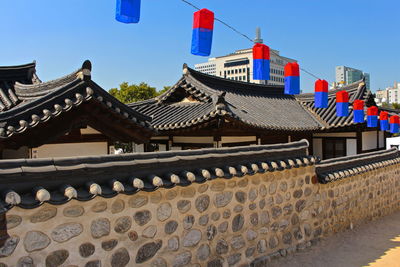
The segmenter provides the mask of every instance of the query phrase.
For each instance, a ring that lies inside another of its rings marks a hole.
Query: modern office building
[[[376,101],[378,105],[382,105],[384,103],[388,104],[392,104],[394,103],[399,104],[400,102],[400,83],[395,82],[393,86],[391,87],[387,87],[386,89],[382,90],[377,90],[376,94],[376,98],[375,101]]]
[[[370,74],[366,73],[361,70],[344,66],[337,66],[336,69],[336,82],[343,85],[348,85],[358,81],[364,78],[365,76],[365,82],[368,90],[369,88],[370,90]]]
[[[270,80],[268,81],[253,80],[253,59],[252,48],[248,48],[235,51],[235,52],[227,55],[211,58],[207,62],[198,64],[195,65],[194,69],[203,73],[238,81],[272,85],[284,85],[284,66],[289,62],[295,62],[297,60],[281,56],[278,50],[271,49],[270,58]],[[257,29],[257,34],[255,42],[262,43],[261,35],[259,29]]]

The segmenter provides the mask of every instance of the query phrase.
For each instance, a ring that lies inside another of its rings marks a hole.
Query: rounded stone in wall
[[[97,213],[105,211],[107,208],[107,202],[103,201],[99,201],[101,202],[98,202],[91,207],[91,209],[92,211]]]
[[[148,197],[143,195],[135,195],[129,199],[128,204],[131,208],[139,208],[143,206],[148,203]]]
[[[167,246],[168,250],[173,251],[177,251],[179,248],[179,238],[178,236],[174,236],[168,240],[168,242]]]
[[[303,192],[300,188],[299,190],[295,190],[293,194],[293,197],[296,198],[301,198],[303,194]]]
[[[246,243],[244,239],[241,235],[237,235],[239,236],[234,236],[231,241],[230,244],[232,248],[233,249],[237,250],[243,248],[246,244]]]
[[[213,259],[208,262],[207,263],[207,267],[223,267],[224,259],[222,258],[215,258],[217,259]]]
[[[20,216],[16,215],[6,215],[6,219],[7,227],[8,230],[12,229],[16,227],[22,222],[22,218]]]
[[[277,188],[277,184],[276,182],[272,182],[269,186],[269,194],[273,195],[274,194],[276,193]]]
[[[126,248],[119,248],[112,254],[111,261],[111,266],[114,267],[122,267],[127,266],[130,260],[130,257],[128,252]]]
[[[248,178],[243,178],[239,180],[238,183],[238,187],[246,187],[248,184]]]
[[[294,213],[291,218],[291,221],[292,225],[297,225],[300,221],[299,216],[295,213]]]
[[[238,213],[243,211],[243,206],[241,205],[236,205],[233,210],[234,210],[234,212]]]
[[[272,217],[275,219],[279,217],[282,213],[282,209],[278,206],[274,206],[272,209],[271,214],[272,212]]]
[[[125,207],[125,202],[123,200],[119,199],[118,199],[114,201],[111,206],[111,213],[114,214],[119,213],[123,211]]]
[[[166,260],[160,257],[152,261],[151,266],[152,267],[167,267],[167,263]]]
[[[252,188],[249,192],[249,199],[250,201],[254,201],[257,197],[258,196],[258,192],[256,188]]]
[[[176,198],[177,196],[177,192],[175,191],[177,190],[171,189],[167,191],[165,195],[165,198],[168,200],[172,200]]]
[[[287,232],[283,234],[282,237],[282,242],[287,245],[290,245],[292,242],[292,236],[291,232]]]
[[[278,205],[283,203],[283,198],[281,194],[277,193],[275,197],[275,203]]]
[[[130,231],[128,234],[129,239],[132,241],[136,241],[138,239],[138,235],[136,231]]]
[[[82,257],[86,258],[94,254],[95,250],[95,246],[93,244],[89,243],[84,243],[79,246],[79,253]]]
[[[211,219],[214,221],[216,221],[220,219],[221,215],[217,210],[215,213],[214,211],[211,215]]]
[[[209,225],[207,228],[207,240],[211,241],[211,239],[212,241],[217,233],[217,228],[213,225]]]
[[[57,208],[53,207],[45,207],[40,209],[31,216],[30,221],[32,223],[37,223],[44,222],[56,216],[57,212]]]
[[[248,258],[252,257],[256,250],[256,247],[251,247],[247,248],[245,252],[245,256]]]
[[[152,238],[156,235],[157,231],[157,227],[155,225],[151,225],[149,226],[143,230],[142,235],[143,237],[148,238]]]
[[[143,210],[135,213],[133,219],[134,217],[135,222],[140,226],[142,226],[146,224],[151,220],[152,216],[150,211],[148,210]]]
[[[128,216],[124,216],[119,218],[118,218],[115,223],[114,230],[117,233],[124,233],[128,231],[131,228],[132,224],[132,219]]]
[[[254,231],[251,229],[249,229],[246,233],[246,237],[248,241],[250,241],[254,240],[258,237],[258,233]]]
[[[45,263],[46,263],[46,267],[55,267],[60,266],[66,261],[69,256],[69,252],[67,250],[61,249],[63,250],[58,250],[50,253],[46,258]]]
[[[183,222],[183,227],[186,231],[187,230],[191,229],[195,221],[195,217],[192,215],[188,215],[184,217]]]
[[[245,202],[247,198],[247,194],[245,192],[241,191],[237,191],[236,193],[235,191],[235,197],[236,201],[238,201],[240,203],[245,203]]]
[[[259,189],[259,193],[261,197],[265,197],[268,193],[268,191],[266,185],[262,184]]]
[[[295,205],[296,211],[299,212],[300,212],[305,208],[306,204],[305,200],[301,199],[302,200],[298,200]]]
[[[259,225],[258,224],[259,219],[258,214],[259,213],[252,213],[250,216],[250,223],[255,226]]]
[[[277,222],[275,222],[271,224],[271,229],[273,232],[277,232],[279,229],[279,223]]]
[[[175,232],[178,226],[178,222],[177,222],[173,220],[172,220],[170,221],[169,221],[165,224],[164,231],[167,234],[171,234]]]
[[[9,236],[3,245],[0,249],[0,258],[9,256],[13,253],[19,242],[20,238],[17,236]]]
[[[218,240],[216,247],[216,253],[220,255],[225,254],[228,252],[229,248],[228,243],[223,239],[219,239],[221,240]]]
[[[249,204],[249,209],[251,210],[255,210],[257,207],[258,206],[254,203],[250,203],[252,204]]]
[[[198,248],[197,253],[197,259],[201,261],[203,261],[207,260],[209,256],[211,251],[210,252],[210,248],[208,244],[203,244]]]
[[[156,204],[160,203],[161,199],[162,199],[162,195],[160,191],[155,191],[151,193],[150,196],[150,202],[154,204]]]
[[[293,211],[293,205],[291,204],[286,204],[283,208],[283,214],[286,215],[290,215]]]
[[[85,267],[101,267],[102,265],[100,260],[94,260],[87,262],[85,265]]]
[[[81,224],[77,223],[66,223],[56,227],[51,233],[51,236],[54,241],[61,243],[65,242],[81,234],[83,230],[83,226]]]
[[[235,188],[236,186],[236,181],[230,180],[227,182],[227,187],[230,188]]]
[[[186,198],[190,198],[194,197],[194,196],[196,192],[194,188],[192,187],[184,187],[186,188],[182,188],[181,193],[181,197]]]
[[[297,187],[302,187],[304,184],[304,179],[303,178],[299,178],[297,181]]]
[[[232,223],[232,231],[235,232],[240,231],[243,227],[245,218],[244,220],[244,218],[242,214],[238,214],[233,218]]]
[[[162,240],[156,240],[156,241],[144,244],[144,245],[140,247],[137,253],[136,257],[135,262],[139,264],[139,263],[143,263],[149,260],[154,257],[154,256],[162,246]]]
[[[226,192],[216,194],[214,200],[214,205],[218,208],[224,207],[228,205],[231,201],[233,196],[233,193],[229,191],[224,191]]]
[[[51,241],[49,237],[45,234],[43,232],[35,231],[31,231],[26,234],[26,235],[24,239],[24,245],[25,249],[27,252],[31,252],[41,250],[45,248],[49,245]]]
[[[173,261],[173,267],[180,267],[187,266],[191,261],[192,255],[190,251],[185,251],[181,253],[177,255],[176,255]]]
[[[284,181],[280,183],[279,188],[281,192],[286,192],[288,187],[287,182]]]
[[[195,201],[195,206],[198,211],[199,212],[201,213],[208,209],[210,202],[210,197],[207,195],[200,195]]]
[[[258,241],[257,246],[257,251],[260,253],[265,253],[267,249],[267,243],[265,239],[262,239]]]
[[[97,239],[98,238],[109,235],[110,231],[110,221],[106,218],[100,218],[92,221],[91,226],[91,233],[92,237]]]
[[[171,203],[165,202],[160,205],[157,210],[157,219],[160,221],[164,221],[171,217],[172,212],[172,208],[170,204]]]
[[[178,210],[182,213],[185,213],[190,210],[191,206],[191,202],[188,200],[180,200],[177,202],[177,206]]]
[[[265,199],[261,199],[259,202],[259,205],[260,209],[264,209],[265,205],[266,207],[266,203]]]
[[[223,214],[223,218],[225,219],[229,219],[231,215],[231,211],[229,209],[225,209],[227,210],[224,210]]]
[[[300,228],[296,227],[298,228],[295,228],[293,231],[293,236],[294,236],[296,240],[301,240],[303,238],[303,234]]]
[[[209,186],[208,184],[203,184],[198,187],[198,192],[200,193],[202,193],[206,192]]]
[[[101,244],[102,248],[106,251],[110,251],[114,249],[118,244],[118,240],[116,239],[110,239],[112,240],[107,240],[102,242]]]
[[[276,248],[278,246],[279,242],[279,241],[278,237],[274,235],[275,236],[271,236],[269,240],[269,247],[272,249]]]
[[[221,233],[223,233],[227,231],[228,226],[228,222],[222,222],[218,227],[218,231]]]
[[[25,257],[21,257],[18,261],[16,267],[33,267],[35,266],[34,262],[32,258],[28,256],[23,256]]]
[[[215,181],[211,186],[211,188],[210,186],[211,191],[218,192],[220,192],[224,190],[225,188],[225,182],[223,181]]]
[[[305,187],[304,194],[306,197],[311,195],[312,191],[312,189],[308,187],[306,189]]]
[[[78,205],[73,205],[75,206],[66,207],[63,211],[63,215],[66,217],[78,217],[84,214],[84,208],[82,206]]]
[[[209,221],[209,217],[208,214],[204,214],[206,215],[202,215],[199,219],[199,224],[203,226],[207,225],[208,221]]]
[[[200,242],[202,235],[201,231],[196,229],[192,229],[183,236],[183,246],[186,247],[193,247],[197,245]]]

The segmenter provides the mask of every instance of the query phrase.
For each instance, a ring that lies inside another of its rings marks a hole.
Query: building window
[[[328,159],[333,158],[346,156],[346,139],[344,138],[340,139],[330,138],[328,139],[323,139],[323,159]]]

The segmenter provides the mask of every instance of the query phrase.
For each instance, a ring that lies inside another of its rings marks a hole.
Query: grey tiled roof
[[[132,124],[132,127],[137,127],[145,129],[145,131],[152,132],[152,127],[150,124],[151,118],[131,109],[113,97],[91,80],[91,65],[90,61],[85,61],[80,69],[66,76],[59,79],[43,83],[25,84],[15,81],[13,89],[16,99],[15,103],[7,109],[0,111],[0,142],[13,136],[24,133],[30,129],[37,127],[65,113],[69,112],[84,103],[95,102],[114,114],[121,118],[121,123]]]
[[[373,152],[331,159],[321,161],[316,167],[316,170],[318,177],[320,183],[326,183],[338,180],[363,173],[372,170],[385,167],[391,165],[400,163],[400,152],[395,148],[391,148],[393,149]]]
[[[19,104],[21,101],[18,95],[15,91],[14,86],[16,82],[26,84],[30,84],[39,83],[40,81],[36,75],[35,62],[16,66],[0,66],[0,112],[11,109]]]
[[[375,104],[370,102],[373,101],[371,92],[367,89],[363,80],[354,83],[335,90],[330,90],[328,93],[328,108],[315,108],[314,95],[313,93],[303,94],[299,95],[296,97],[300,103],[306,107],[323,126],[322,129],[328,129],[354,125],[357,124],[353,122],[353,111],[350,103],[349,114],[347,117],[336,117],[336,94],[338,91],[345,90],[349,93],[349,102],[351,103],[357,99],[364,100],[368,104]]]
[[[261,85],[229,80],[201,73],[184,66],[184,75],[171,89],[156,99],[130,104],[132,108],[153,117],[153,126],[160,131],[183,128],[202,123],[214,117],[222,117],[242,123],[250,127],[281,131],[305,131],[316,130],[324,126],[317,120],[292,96],[283,94],[285,89],[281,86]],[[182,102],[178,96],[184,94],[196,102],[190,103]]]
[[[4,160],[0,161],[0,203],[9,208],[17,205],[23,208],[34,208],[46,202],[53,204],[62,204],[74,199],[86,201],[98,196],[110,198],[120,193],[127,194],[133,194],[140,190],[153,191],[163,187],[168,188],[179,186],[186,186],[192,183],[204,183],[211,179],[222,178],[228,179],[242,176],[293,168],[315,164],[318,159],[307,155],[308,141],[302,140],[297,142],[282,144],[205,149],[195,150],[142,153],[88,157]]]

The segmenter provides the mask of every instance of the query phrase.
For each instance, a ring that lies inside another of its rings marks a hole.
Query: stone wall
[[[356,225],[364,221],[385,215],[399,209],[399,165],[396,164],[326,184],[317,183],[315,166],[295,168],[288,170],[260,173],[227,179],[219,178],[200,184],[194,183],[185,187],[161,188],[153,192],[140,192],[133,195],[120,194],[108,199],[100,197],[85,202],[74,200],[59,206],[45,204],[38,208],[28,210],[16,207],[7,212],[7,226],[10,237],[0,251],[0,266],[158,266],[246,266],[252,263],[257,266],[261,266],[270,259],[304,249],[320,238]]]

